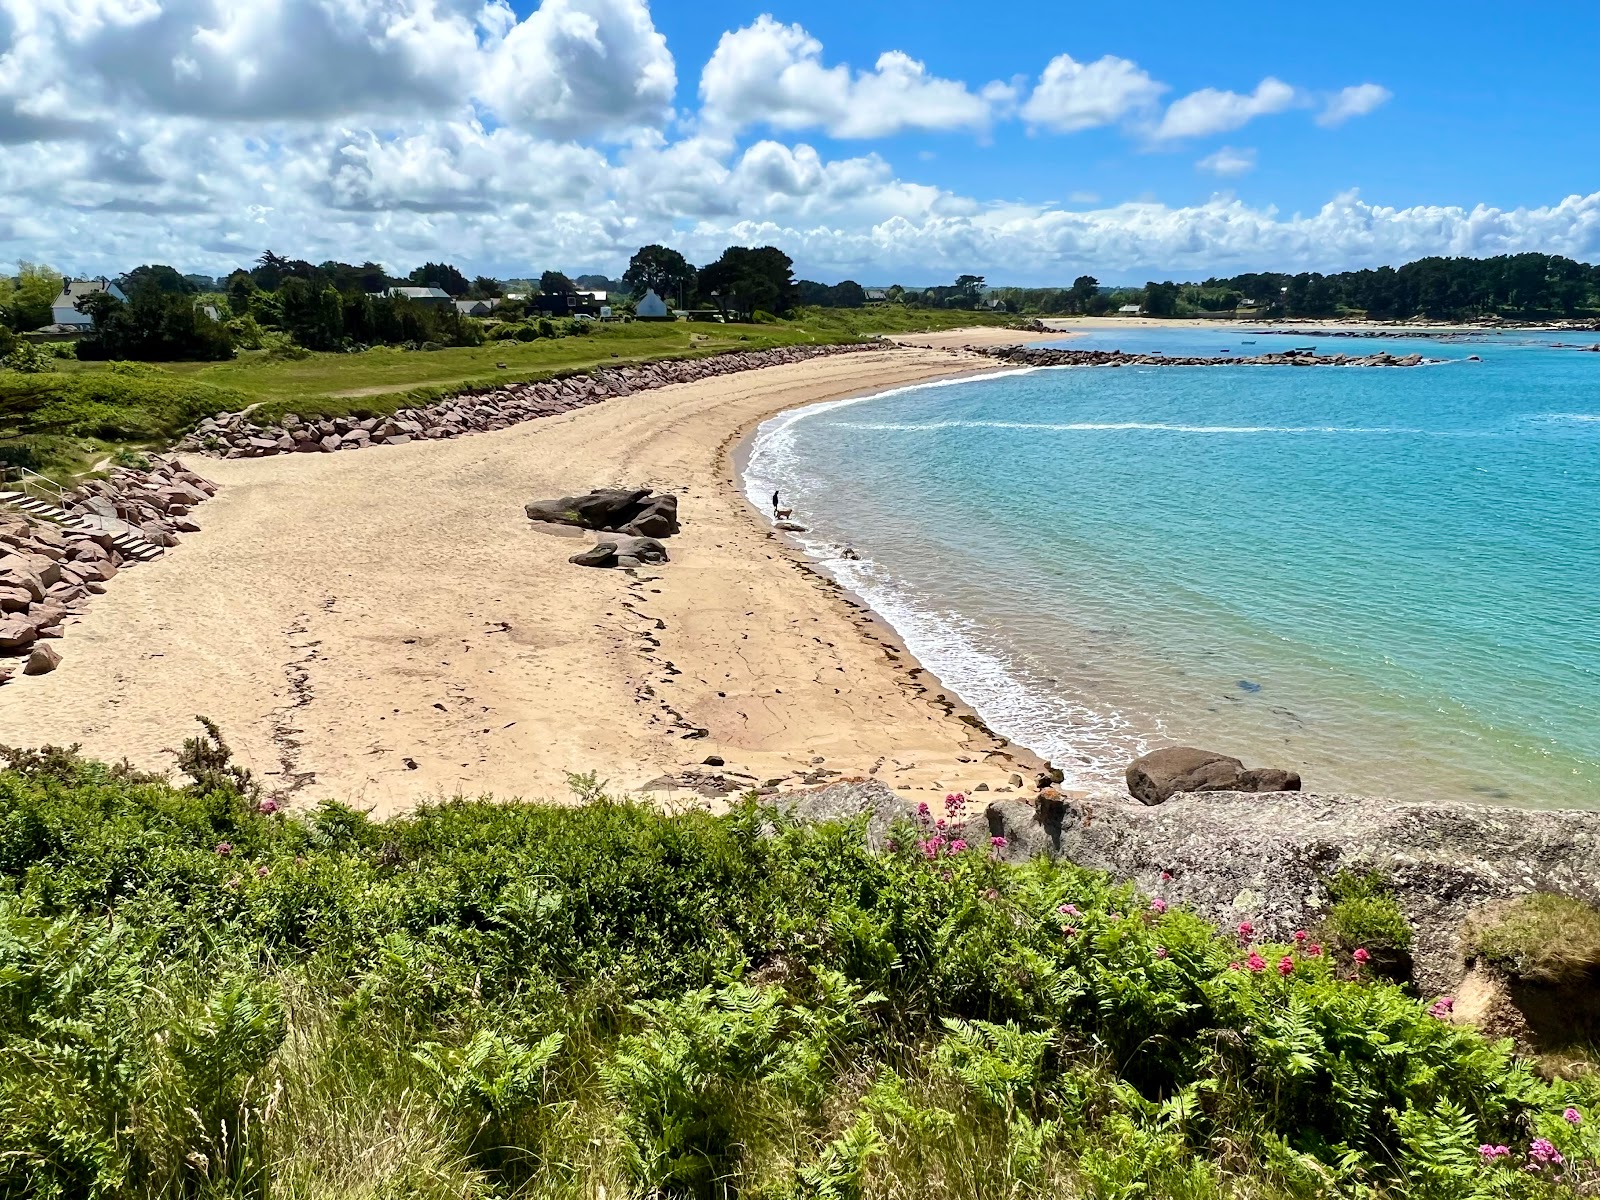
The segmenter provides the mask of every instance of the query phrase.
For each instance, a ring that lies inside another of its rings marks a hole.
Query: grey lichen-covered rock
[[[1246,768],[1239,759],[1221,753],[1183,746],[1157,749],[1134,761],[1126,770],[1126,782],[1130,795],[1147,805],[1162,804],[1176,794],[1186,792],[1265,792],[1300,791],[1301,783],[1298,773],[1272,768]]]
[[[1600,813],[1406,801],[1339,794],[1194,793],[1151,807],[1113,795],[1095,799],[997,800],[952,835],[979,846],[995,835],[1007,839],[1002,855],[1016,862],[1047,854],[1108,873],[1227,927],[1249,919],[1262,939],[1283,940],[1321,920],[1328,903],[1326,882],[1343,867],[1382,872],[1416,933],[1413,952],[1417,985],[1425,992],[1447,992],[1463,975],[1459,933],[1467,913],[1491,900],[1538,891],[1556,891],[1600,905]],[[783,799],[801,819],[820,820],[868,813],[870,837],[879,846],[896,817],[913,815],[913,806],[881,783],[839,784]]]

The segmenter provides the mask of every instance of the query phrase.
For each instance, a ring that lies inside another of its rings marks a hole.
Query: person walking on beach
[[[780,508],[780,493],[776,489],[772,495],[772,506],[775,513]]]

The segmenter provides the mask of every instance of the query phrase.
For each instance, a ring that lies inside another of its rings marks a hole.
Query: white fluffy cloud
[[[848,65],[824,66],[822,44],[798,24],[784,24],[765,14],[749,25],[723,34],[701,77],[699,90],[707,127],[729,131],[764,123],[777,130],[823,129],[837,138],[883,137],[906,129],[945,130],[983,130],[1015,97],[1010,85],[995,82],[975,93],[963,83],[930,75],[923,63],[893,49],[880,55],[872,71],[852,72]]]
[[[782,245],[808,275],[880,281],[938,278],[973,269],[1003,280],[1054,282],[1086,271],[1115,280],[1269,267],[1337,268],[1435,254],[1486,254],[1527,249],[1600,257],[1600,193],[1530,209],[1382,208],[1349,193],[1309,215],[1288,215],[1221,196],[1201,205],[1103,204],[1086,191],[1071,194],[1076,211],[1053,204],[1007,204],[904,177],[876,147],[844,157],[772,131],[817,129],[837,137],[885,136],[907,129],[981,130],[1015,112],[1034,129],[1065,132],[1116,124],[1147,137],[1161,127],[1172,140],[1235,129],[1257,115],[1310,101],[1273,78],[1247,95],[1205,89],[1158,111],[1163,86],[1128,59],[1054,57],[1022,102],[1010,84],[974,89],[891,50],[868,72],[825,63],[821,46],[800,27],[765,18],[725,36],[702,76],[699,113],[677,112],[676,65],[643,0],[547,0],[522,20],[497,0],[0,0],[0,262],[41,257],[71,272],[114,272],[151,260],[219,274],[270,249],[315,260],[373,258],[397,270],[444,257],[473,272],[518,276],[545,268],[619,270],[637,245],[664,240],[702,263],[732,242]],[[1376,107],[1388,94],[1366,83],[1320,100],[1320,120],[1332,125]],[[1237,174],[1253,153],[1224,147],[1200,160],[1207,171]]]
[[[1164,141],[1200,137],[1232,131],[1260,116],[1282,112],[1300,102],[1301,96],[1297,89],[1273,77],[1266,77],[1249,95],[1209,87],[1193,92],[1171,103],[1153,132],[1155,139]]]
[[[1130,60],[1109,55],[1084,65],[1065,53],[1050,60],[1020,114],[1032,125],[1067,134],[1114,123],[1151,106],[1167,88]]]
[[[1226,145],[1196,162],[1197,169],[1223,177],[1232,177],[1245,174],[1254,169],[1257,162],[1257,151],[1252,148],[1239,149]]]
[[[1383,86],[1370,82],[1345,88],[1327,98],[1323,108],[1316,118],[1317,123],[1325,127],[1335,127],[1352,118],[1369,114],[1392,99],[1393,93]]]

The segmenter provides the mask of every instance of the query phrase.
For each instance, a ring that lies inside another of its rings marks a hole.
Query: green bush
[[[1581,900],[1552,893],[1533,893],[1497,907],[1491,913],[1469,922],[1466,940],[1470,954],[1518,978],[1546,984],[1577,984],[1591,979],[1600,969],[1600,912]]]
[[[1369,951],[1407,951],[1412,943],[1413,931],[1383,877],[1377,873],[1343,870],[1329,883],[1330,905],[1326,924],[1330,941],[1348,953],[1363,948]]]
[[[14,753],[0,777],[0,1194],[29,1196],[220,1196],[635,1197],[1305,1196],[1552,1197],[1591,1178],[1597,1150],[1595,1114],[1600,1082],[1542,1083],[1504,1046],[1436,1018],[1398,987],[1338,970],[1328,957],[1288,945],[1250,945],[1095,873],[1047,860],[1014,867],[903,824],[889,853],[869,852],[860,822],[804,826],[747,802],[721,818],[610,802],[589,785],[577,808],[451,801],[380,823],[336,803],[288,816],[233,767],[211,729],[184,747],[185,786],[81,760],[70,752]],[[1527,1171],[1531,1138],[1546,1137],[1567,1162]],[[1507,1159],[1479,1160],[1482,1144],[1513,1147]]]

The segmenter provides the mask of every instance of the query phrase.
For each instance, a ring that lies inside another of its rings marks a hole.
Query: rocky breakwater
[[[1386,353],[1362,355],[1300,353],[1293,350],[1252,355],[1190,356],[1169,356],[1156,353],[1137,354],[1116,350],[1063,349],[1018,346],[971,348],[971,352],[981,354],[1013,365],[1042,367],[1061,366],[1153,366],[1210,367],[1250,366],[1341,367],[1412,367],[1443,360],[1425,359],[1420,353],[1398,356]]]
[[[199,530],[191,510],[215,493],[217,487],[176,460],[155,460],[147,471],[115,467],[105,479],[88,481],[62,494],[62,505],[39,505],[51,515],[37,516],[0,502],[0,685],[10,681],[19,671],[33,676],[54,670],[62,658],[54,643],[63,636],[66,620],[82,610],[92,596],[103,593],[118,571],[159,556],[165,548],[177,545],[181,533]]]
[[[469,390],[428,405],[402,409],[387,417],[304,419],[289,413],[276,423],[260,424],[252,420],[252,410],[217,414],[200,422],[178,445],[178,449],[232,459],[261,457],[288,453],[326,453],[449,438],[501,429],[530,420],[570,412],[614,397],[746,371],[806,361],[820,357],[884,350],[878,342],[830,346],[801,346],[724,353],[701,358],[606,368],[543,381]]]

